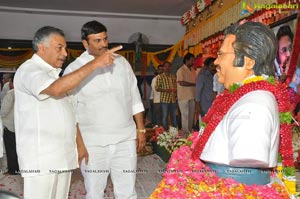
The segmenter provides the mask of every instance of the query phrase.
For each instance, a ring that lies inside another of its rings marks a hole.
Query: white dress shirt
[[[160,92],[157,91],[155,87],[156,87],[156,85],[157,79],[159,75],[156,75],[152,80],[151,85],[153,96],[153,103],[160,103]]]
[[[259,91],[253,91],[240,98],[229,110],[210,137],[200,157],[203,160],[214,163],[235,166],[240,166],[262,168],[275,167],[277,164],[277,160],[279,141],[279,127],[280,123],[277,103],[273,94],[267,91],[257,90]]]
[[[59,78],[60,69],[53,68],[35,53],[32,58],[28,60],[20,66],[15,75],[14,81],[15,95],[15,115],[16,141],[19,164],[22,176],[30,176],[66,170],[75,169],[78,165],[77,161],[76,132],[75,120],[72,107],[68,97],[56,98],[40,93]]]
[[[9,82],[6,82],[3,86],[3,87],[0,94],[0,98],[1,102],[2,102],[5,96],[10,89],[9,86]]]
[[[128,140],[136,139],[136,126],[132,116],[138,113],[144,111],[143,105],[137,85],[137,80],[128,61],[122,56],[115,54],[116,57],[113,65],[105,68],[100,68],[95,71],[78,86],[73,92],[76,115],[85,145],[89,147],[94,146],[104,146],[121,142]],[[86,51],[66,68],[64,75],[69,73],[78,69],[95,58]]]
[[[9,131],[14,132],[15,132],[14,119],[14,106],[15,98],[14,89],[12,89],[8,91],[3,99],[3,100],[1,103],[1,108],[0,112],[3,124],[3,126],[7,128]]]

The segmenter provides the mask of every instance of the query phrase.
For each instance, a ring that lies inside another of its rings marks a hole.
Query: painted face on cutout
[[[217,58],[214,62],[215,65],[217,65],[217,73],[219,82],[223,84],[226,89],[229,89],[230,86],[237,82],[241,82],[243,80],[247,77],[254,74],[254,73],[252,69],[254,65],[255,62],[249,63],[250,59],[249,58],[245,58],[245,63],[243,67],[234,66],[233,63],[235,56],[233,45],[236,39],[235,35],[230,34],[225,37],[225,38],[221,47],[218,53],[218,57]]]

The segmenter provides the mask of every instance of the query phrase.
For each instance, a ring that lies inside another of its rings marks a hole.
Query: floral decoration
[[[295,194],[295,170],[293,166],[293,155],[291,126],[292,116],[290,112],[291,106],[288,93],[285,85],[276,81],[274,77],[260,76],[247,79],[239,84],[234,84],[231,88],[218,96],[208,113],[202,120],[200,131],[194,133],[183,142],[181,147],[174,149],[166,169],[163,175],[163,179],[150,197],[150,199],[158,199],[162,198],[166,199],[189,198],[247,198],[252,199],[257,198],[286,199],[290,198],[290,194]],[[209,137],[219,123],[232,105],[245,94],[255,90],[267,90],[273,93],[277,101],[280,114],[280,150],[279,163],[276,171],[278,175],[275,175],[275,171],[271,174],[272,178],[283,177],[284,184],[279,180],[271,184],[263,185],[246,185],[238,182],[230,178],[220,178],[201,161],[199,157]],[[166,146],[173,146],[169,142]]]
[[[200,198],[233,199],[231,198],[240,199],[244,198],[249,199],[259,198],[278,199],[286,199],[290,198],[288,193],[283,185],[279,183],[275,183],[266,185],[247,185],[239,183],[232,179],[228,178],[220,178],[203,163],[198,159],[191,159],[192,150],[199,139],[198,132],[194,132],[187,140],[190,141],[188,145],[184,145],[173,152],[166,169],[163,175],[163,179],[152,194],[149,199],[158,199],[165,198],[163,199]]]
[[[178,134],[178,130],[176,128],[172,127],[170,127],[169,132],[165,132],[161,134],[158,135],[157,140],[157,144],[160,146],[164,147],[170,154],[175,150],[181,146],[187,143],[188,141],[188,140],[182,137]]]
[[[218,96],[211,107],[206,115],[202,120],[206,125],[205,130],[202,127],[203,133],[199,140],[198,140],[194,150],[193,151],[192,157],[194,160],[199,158],[204,148],[206,143],[216,127],[220,122],[233,104],[243,96],[247,93],[252,91],[259,90],[265,90],[269,91],[273,93],[278,103],[278,107],[280,114],[280,138],[279,159],[282,160],[283,170],[283,176],[288,178],[286,179],[292,178],[293,182],[295,178],[295,170],[293,160],[292,129],[291,121],[292,121],[290,112],[292,109],[288,92],[285,84],[275,81],[275,77],[259,76],[255,76],[255,77],[247,79],[241,83],[235,84]],[[295,191],[294,183],[288,186],[290,192],[294,193]],[[288,185],[290,180],[285,180],[286,185]]]
[[[163,133],[164,133],[164,130],[162,126],[155,128],[155,133],[150,139],[151,142],[157,142],[158,140],[158,136]]]

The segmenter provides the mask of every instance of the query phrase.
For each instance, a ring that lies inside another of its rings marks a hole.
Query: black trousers
[[[10,131],[5,127],[4,130],[3,140],[4,140],[5,147],[7,158],[8,173],[12,175],[15,175],[19,173],[19,168],[17,155],[16,148],[16,144],[15,133]]]

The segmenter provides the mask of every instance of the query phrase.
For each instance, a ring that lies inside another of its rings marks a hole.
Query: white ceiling
[[[180,20],[181,16],[187,11],[191,9],[192,5],[197,1],[195,0],[105,0],[107,1],[101,0],[0,0],[0,11],[13,12],[41,13],[67,15],[74,15],[101,16],[118,17],[141,18],[161,19],[176,20]]]

